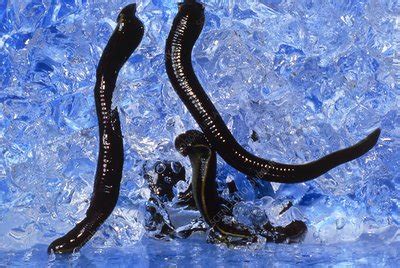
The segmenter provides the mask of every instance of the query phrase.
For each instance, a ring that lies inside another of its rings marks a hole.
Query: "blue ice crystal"
[[[309,227],[309,232],[303,245],[258,245],[253,253],[205,244],[205,237],[169,242],[149,240],[143,225],[145,216],[144,204],[148,196],[148,189],[141,172],[143,165],[160,160],[179,160],[190,170],[189,162],[174,151],[173,139],[186,130],[198,127],[171,87],[164,69],[164,46],[173,18],[177,11],[177,1],[146,0],[138,1],[138,14],[146,28],[143,42],[121,71],[113,104],[120,109],[124,136],[125,160],[121,194],[117,208],[98,233],[80,253],[65,258],[47,257],[45,250],[48,243],[71,228],[85,214],[91,193],[97,158],[98,135],[93,94],[96,66],[103,49],[116,24],[115,19],[120,9],[130,2],[118,0],[112,1],[61,0],[49,1],[25,0],[2,0],[0,6],[0,264],[41,264],[63,262],[102,265],[129,263],[145,266],[160,265],[164,263],[221,265],[225,263],[252,262],[259,265],[276,264],[319,264],[328,263],[341,265],[374,263],[386,266],[400,261],[400,111],[400,2],[395,0],[335,0],[323,1],[253,0],[207,1],[205,28],[194,50],[193,57],[195,70],[202,84],[239,142],[256,155],[282,162],[299,163],[316,159],[330,152],[355,143],[377,127],[381,127],[383,131],[377,147],[363,157],[337,168],[313,181],[295,185],[264,184],[252,185],[243,176],[219,160],[220,184],[233,179],[239,187],[252,189],[235,209],[238,219],[251,223],[262,212],[272,221],[282,223],[293,217],[305,219]],[[287,219],[278,217],[277,212],[287,200],[295,203]]]

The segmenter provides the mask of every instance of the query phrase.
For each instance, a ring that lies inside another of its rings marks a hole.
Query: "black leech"
[[[81,248],[95,233],[102,223],[106,220],[113,210],[118,200],[124,158],[123,153],[123,145],[121,129],[119,117],[117,109],[112,110],[111,105],[112,97],[119,71],[130,56],[140,43],[142,39],[144,31],[143,25],[138,18],[135,17],[136,7],[135,3],[125,7],[120,13],[117,20],[118,24],[104,50],[99,63],[96,74],[95,99],[99,128],[100,141],[97,167],[93,192],[89,208],[86,213],[86,217],[64,236],[52,242],[48,249],[48,253],[68,253],[73,252]]]
[[[374,147],[378,140],[381,129],[377,129],[364,139],[355,145],[328,155],[309,163],[298,165],[283,164],[257,157],[244,149],[235,139],[227,127],[222,118],[200,84],[194,72],[191,59],[193,47],[203,28],[205,18],[203,5],[193,0],[186,0],[179,5],[179,11],[174,20],[173,25],[166,43],[166,68],[171,84],[202,130],[214,150],[230,165],[249,176],[258,178],[273,182],[288,183],[298,183],[314,179],[327,172],[337,166],[360,157]]]

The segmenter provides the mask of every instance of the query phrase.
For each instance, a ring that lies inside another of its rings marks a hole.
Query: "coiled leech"
[[[69,253],[77,250],[83,246],[93,236],[97,230],[113,211],[118,199],[124,158],[123,153],[123,145],[121,129],[119,117],[117,109],[111,110],[112,97],[119,71],[130,56],[140,43],[142,39],[144,31],[143,25],[138,18],[135,17],[136,7],[134,3],[123,8],[119,15],[117,20],[118,24],[104,50],[98,65],[96,73],[96,83],[94,91],[100,138],[99,154],[92,197],[89,208],[86,213],[86,217],[64,236],[52,242],[48,248],[48,252],[61,253]]]
[[[304,182],[315,178],[327,172],[337,166],[360,157],[374,147],[380,135],[380,129],[377,129],[364,139],[353,146],[335,152],[323,157],[318,160],[301,165],[293,165],[283,164],[260,158],[250,153],[239,145],[227,127],[222,118],[200,84],[194,72],[191,60],[193,47],[201,32],[204,24],[204,7],[195,0],[186,0],[179,5],[179,11],[174,20],[166,45],[166,67],[169,78],[173,87],[206,136],[213,149],[217,151],[226,162],[238,170],[252,177],[260,178],[271,182],[292,183]]]
[[[175,141],[175,148],[184,156],[189,156],[192,168],[192,180],[191,184],[193,196],[197,207],[206,223],[216,231],[218,240],[229,243],[231,238],[237,238],[252,242],[257,241],[257,234],[265,237],[268,242],[274,242],[278,243],[287,242],[297,242],[305,235],[307,228],[303,222],[295,220],[286,226],[273,226],[269,223],[262,226],[257,232],[235,221],[232,216],[228,217],[228,221],[224,220],[226,216],[231,214],[233,209],[232,204],[227,205],[219,195],[217,189],[217,184],[216,179],[217,175],[216,168],[217,170],[216,152],[212,150],[205,136],[202,132],[194,130],[190,130],[185,133],[178,136]]]

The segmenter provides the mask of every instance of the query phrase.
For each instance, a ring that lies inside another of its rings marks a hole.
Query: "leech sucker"
[[[85,218],[75,226],[72,230],[62,237],[52,242],[48,248],[48,252],[61,253],[69,253],[78,250],[94,235],[97,230],[112,212],[118,200],[124,159],[123,150],[123,143],[119,115],[117,109],[112,110],[111,105],[112,97],[119,71],[140,43],[144,33],[144,29],[143,25],[135,15],[136,9],[136,5],[132,4],[123,8],[119,15],[117,20],[118,24],[104,50],[97,68],[96,77],[96,83],[94,92],[99,128],[99,153],[92,197]]]
[[[258,178],[273,182],[288,183],[298,183],[314,179],[342,164],[360,157],[374,147],[380,135],[380,128],[374,131],[363,140],[353,146],[340,150],[309,163],[297,165],[282,164],[255,156],[243,148],[235,139],[201,85],[193,69],[191,57],[193,48],[202,30],[205,18],[203,5],[194,0],[186,0],[179,5],[179,11],[175,18],[166,43],[166,69],[172,86],[198,124],[210,143],[213,149],[230,165],[249,176]]]

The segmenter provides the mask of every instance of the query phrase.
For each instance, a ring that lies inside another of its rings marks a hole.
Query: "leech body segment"
[[[212,150],[205,136],[202,132],[194,130],[190,130],[185,133],[178,136],[175,141],[175,148],[184,156],[189,156],[192,168],[192,193],[197,207],[206,223],[215,231],[222,240],[228,240],[232,238],[246,239],[252,242],[257,240],[257,234],[265,237],[268,242],[274,242],[278,243],[287,242],[298,242],[305,234],[307,230],[305,223],[298,221],[292,221],[289,225],[276,227],[268,223],[264,225],[256,232],[244,225],[239,223],[233,219],[232,214],[233,204],[227,204],[219,195],[217,190],[216,171],[217,169],[216,152]]]
[[[217,191],[216,172],[217,164],[215,151],[212,151],[203,133],[194,130],[190,130],[185,133],[178,136],[175,141],[175,148],[184,156],[189,156],[192,168],[192,193],[197,207],[207,224],[216,229],[217,231],[226,236],[247,237],[255,236],[247,228],[243,228],[239,225],[232,225],[224,224],[220,217],[221,214],[226,214],[226,208],[223,207],[221,200]]]
[[[124,157],[123,152],[123,143],[118,111],[117,109],[112,110],[111,105],[113,93],[119,71],[140,43],[144,33],[144,28],[139,19],[135,17],[136,7],[134,3],[123,8],[119,15],[117,20],[118,24],[104,50],[97,68],[96,77],[96,83],[94,91],[98,121],[100,138],[99,153],[92,198],[84,220],[79,223],[69,232],[64,236],[52,242],[48,249],[48,253],[69,253],[79,249],[93,236],[102,223],[106,220],[113,210],[118,200],[121,180]]]
[[[222,118],[200,84],[194,72],[191,59],[193,47],[203,28],[205,18],[203,5],[194,0],[186,0],[179,5],[179,10],[174,20],[173,25],[166,43],[166,69],[171,83],[178,95],[201,128],[214,150],[229,164],[238,170],[250,176],[273,182],[288,183],[297,183],[311,180],[342,164],[358,158],[370,150],[377,142],[380,135],[380,129],[377,129],[364,139],[355,145],[325,156],[315,161],[300,165],[283,164],[260,158],[252,154],[239,145],[227,127]]]

